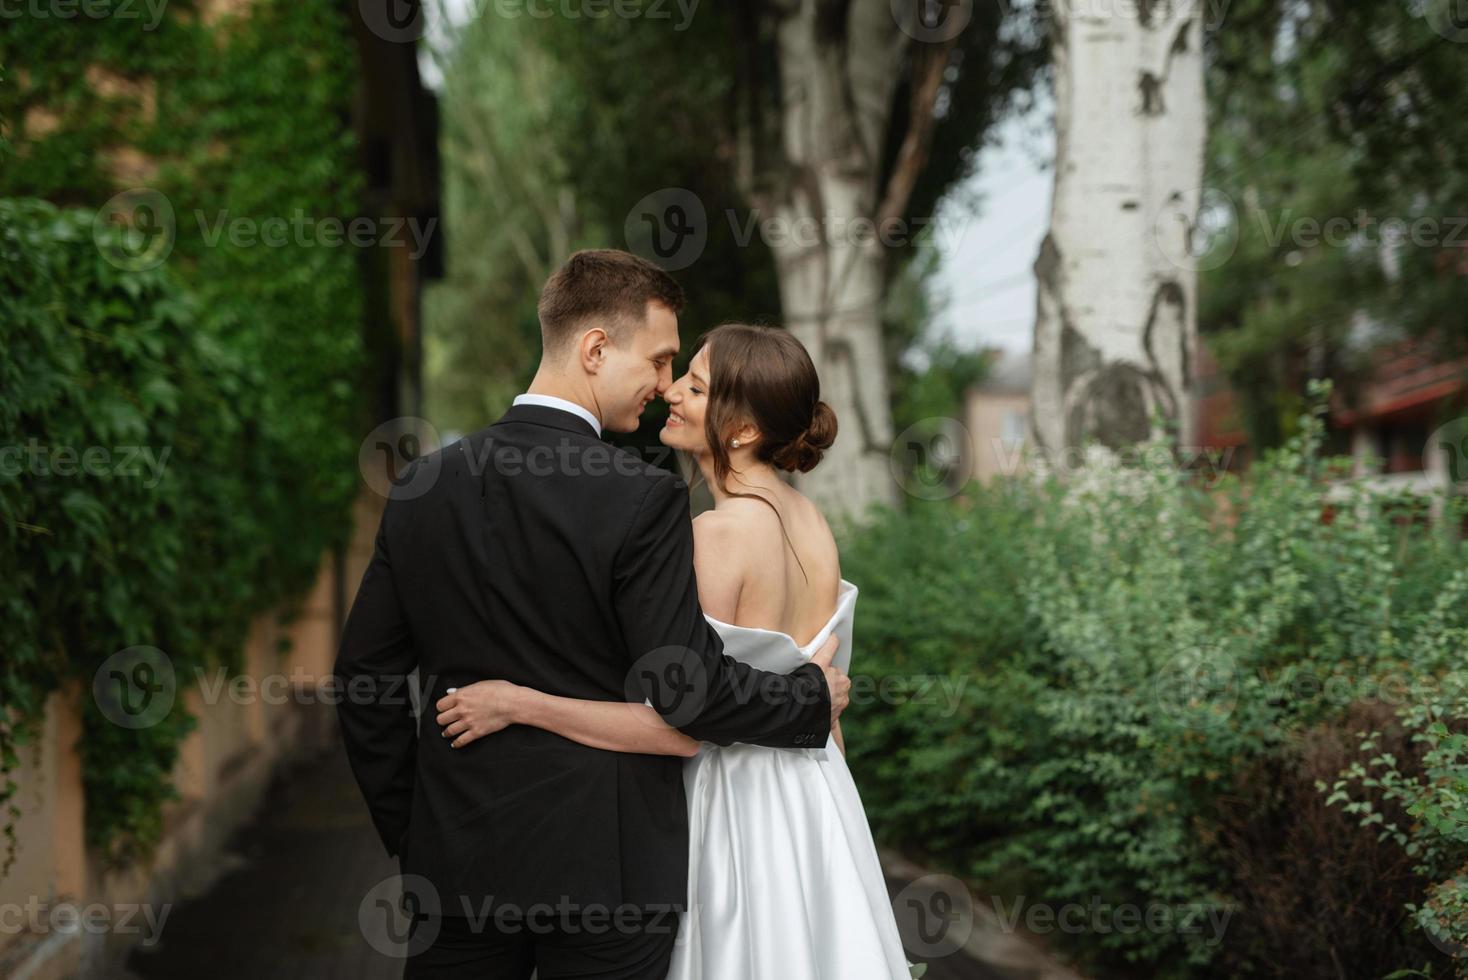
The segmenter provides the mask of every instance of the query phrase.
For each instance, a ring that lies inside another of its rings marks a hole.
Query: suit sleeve
[[[409,694],[409,675],[418,663],[411,633],[395,587],[386,531],[394,509],[391,500],[378,527],[374,552],[345,625],[334,669],[339,685],[338,717],[350,765],[378,832],[391,856],[399,853],[408,828],[415,777],[417,727]]]
[[[829,694],[822,671],[810,663],[785,676],[757,670],[723,654],[723,643],[700,609],[693,563],[693,534],[687,492],[674,477],[654,479],[639,506],[617,558],[614,583],[616,612],[633,664],[627,691],[634,696],[639,690],[668,723],[694,738],[723,745],[742,742],[774,747],[824,747],[831,727]]]

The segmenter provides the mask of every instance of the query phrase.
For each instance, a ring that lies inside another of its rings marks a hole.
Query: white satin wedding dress
[[[706,743],[684,769],[690,824],[689,904],[673,956],[669,980],[907,980],[909,970],[863,807],[844,758],[833,739],[822,749],[778,749],[740,744],[722,747]],[[801,648],[789,634],[729,624],[707,617],[722,637],[726,654],[766,671],[787,673],[806,663],[833,631],[840,640],[835,665],[849,670],[857,587],[842,579],[836,612],[813,640]]]

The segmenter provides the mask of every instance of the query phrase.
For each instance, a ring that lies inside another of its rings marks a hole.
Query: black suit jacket
[[[433,706],[450,688],[493,677],[574,698],[652,702],[665,719],[697,739],[723,744],[739,741],[778,747],[822,747],[831,726],[829,697],[821,670],[810,664],[785,677],[754,670],[722,654],[722,641],[701,614],[694,577],[690,512],[685,481],[599,439],[588,422],[560,409],[527,405],[511,408],[499,422],[411,465],[400,478],[381,520],[373,556],[344,629],[335,669],[342,690],[338,716],[351,766],[388,852],[400,855],[403,870],[432,881],[446,914],[478,913],[486,897],[524,909],[533,904],[681,906],[686,898],[688,832],[681,758],[619,753],[590,748],[537,728],[515,725],[456,750],[441,736]],[[417,667],[423,715],[415,722],[403,680]]]

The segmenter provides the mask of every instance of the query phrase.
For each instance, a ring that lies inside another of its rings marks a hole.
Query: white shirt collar
[[[583,406],[559,397],[530,393],[525,393],[514,397],[513,405],[529,404],[562,410],[577,415],[592,425],[599,437],[602,432],[602,426],[598,419],[587,409]]]

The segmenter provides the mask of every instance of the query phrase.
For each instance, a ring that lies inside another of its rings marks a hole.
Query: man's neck
[[[585,409],[600,421],[604,426],[605,421],[595,407],[594,402],[585,392],[577,391],[575,387],[560,377],[542,372],[537,372],[525,393],[558,398],[578,405]]]

